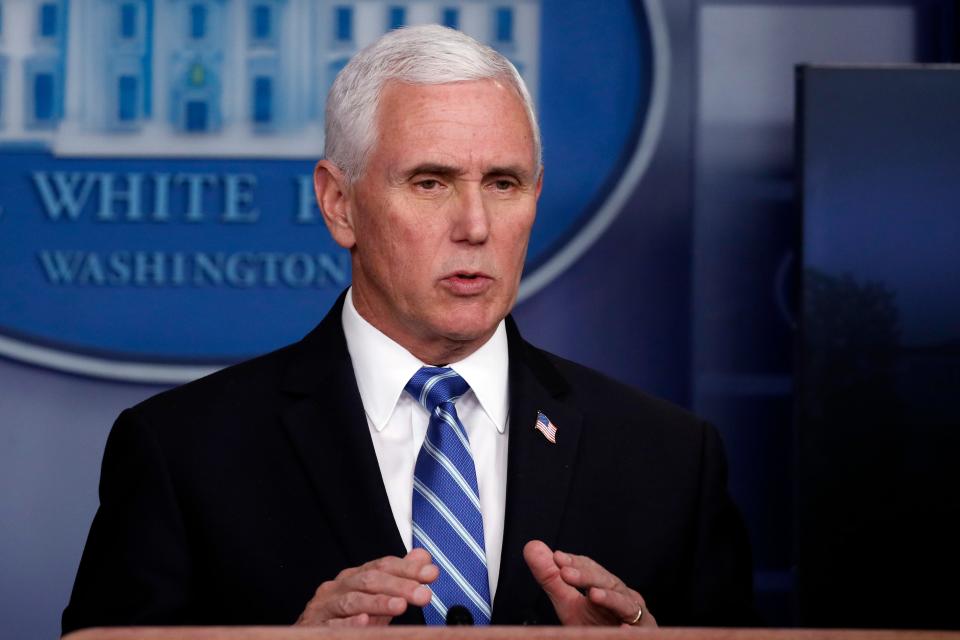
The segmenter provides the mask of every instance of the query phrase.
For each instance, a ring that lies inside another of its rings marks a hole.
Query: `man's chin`
[[[460,343],[485,342],[493,333],[496,328],[496,323],[492,326],[487,326],[482,328],[470,329],[447,327],[437,333],[443,336],[449,341],[455,343]]]
[[[439,320],[437,334],[443,336],[452,342],[462,343],[485,342],[494,333],[502,318],[494,313],[484,317],[477,313],[467,313],[461,314],[453,313]]]

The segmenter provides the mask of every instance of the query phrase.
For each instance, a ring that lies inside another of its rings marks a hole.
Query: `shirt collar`
[[[387,424],[410,378],[425,364],[360,316],[352,302],[352,287],[347,293],[341,317],[344,332],[363,406],[375,429],[381,432]],[[448,364],[469,384],[479,403],[500,433],[504,433],[508,414],[508,350],[505,323],[501,321],[491,338],[477,350],[459,362]]]

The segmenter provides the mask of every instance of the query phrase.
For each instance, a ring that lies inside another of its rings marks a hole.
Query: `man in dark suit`
[[[120,415],[107,443],[101,481],[101,499],[63,623],[64,632],[87,626],[133,624],[322,624],[440,623],[460,607],[478,623],[739,625],[752,621],[749,553],[741,521],[726,492],[723,454],[715,431],[683,411],[525,343],[510,319],[542,180],[539,133],[528,93],[514,67],[496,52],[440,26],[394,31],[355,57],[339,75],[328,97],[326,155],[314,174],[318,197],[330,233],[352,254],[353,284],[318,327],[299,343],[149,399]]]

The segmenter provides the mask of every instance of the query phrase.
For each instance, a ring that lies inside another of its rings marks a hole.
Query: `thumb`
[[[524,545],[523,556],[535,579],[545,591],[553,603],[555,608],[570,601],[581,597],[580,591],[563,581],[560,575],[560,567],[555,563],[553,551],[544,543],[538,540],[533,540]]]

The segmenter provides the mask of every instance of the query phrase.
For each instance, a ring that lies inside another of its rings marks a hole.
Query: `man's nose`
[[[489,235],[489,216],[481,189],[482,185],[470,183],[464,188],[460,190],[459,197],[454,216],[452,239],[457,242],[465,241],[471,244],[480,244],[486,241]]]

